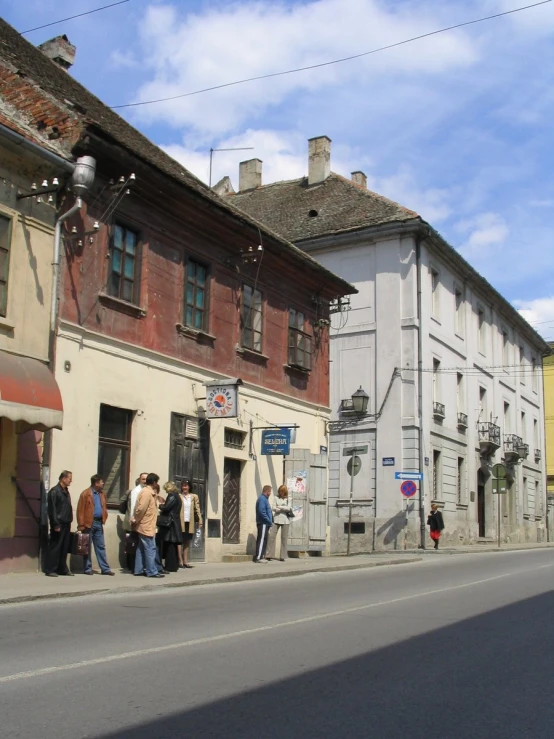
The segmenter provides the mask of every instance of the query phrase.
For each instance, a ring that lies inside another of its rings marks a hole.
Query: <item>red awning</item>
[[[63,405],[60,391],[54,376],[45,364],[36,359],[0,352],[0,417],[4,417],[16,422],[22,422],[28,429],[44,430],[54,428],[61,429],[63,421]]]

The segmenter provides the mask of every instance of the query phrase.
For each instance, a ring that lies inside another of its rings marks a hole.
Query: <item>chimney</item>
[[[67,71],[73,65],[76,53],[76,47],[70,43],[66,35],[62,35],[51,39],[37,46],[42,52],[46,56],[51,59]]]
[[[367,177],[365,173],[361,171],[356,171],[351,173],[351,181],[365,189],[367,189]]]
[[[262,185],[262,160],[258,159],[252,159],[250,160],[241,162],[239,165],[239,192],[241,192],[259,187]]]
[[[331,139],[326,136],[322,136],[309,139],[309,155],[308,184],[310,185],[323,182],[327,179],[330,173],[330,161]]]

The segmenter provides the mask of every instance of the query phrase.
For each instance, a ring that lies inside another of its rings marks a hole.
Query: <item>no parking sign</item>
[[[401,494],[406,498],[410,498],[416,495],[417,491],[417,486],[415,482],[411,480],[406,480],[402,482],[400,488]]]

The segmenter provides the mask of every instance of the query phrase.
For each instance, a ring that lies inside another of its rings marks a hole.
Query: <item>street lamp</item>
[[[363,390],[361,385],[358,390],[353,393],[351,397],[352,401],[352,406],[354,411],[357,416],[362,416],[366,414],[369,400],[368,394]]]

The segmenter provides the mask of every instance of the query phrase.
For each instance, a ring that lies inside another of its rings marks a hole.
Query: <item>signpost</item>
[[[495,464],[492,468],[492,493],[498,495],[506,494],[507,489],[506,474],[506,467],[502,464]],[[498,520],[498,546],[500,549],[501,543],[501,502],[500,498],[497,498]]]
[[[354,477],[360,472],[362,463],[359,455],[364,455],[368,453],[368,445],[363,446],[344,448],[343,452],[343,456],[351,456],[347,464],[347,471],[350,476],[350,487],[349,510],[348,526],[347,547],[347,556],[350,556],[351,532],[353,497],[353,485]]]

